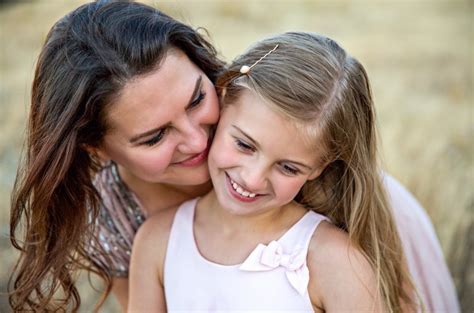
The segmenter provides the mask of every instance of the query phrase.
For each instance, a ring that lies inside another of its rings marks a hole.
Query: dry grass
[[[339,41],[344,47],[365,64],[371,78],[379,115],[379,123],[383,146],[383,154],[387,170],[405,184],[417,197],[427,210],[433,221],[456,282],[464,311],[472,311],[474,286],[473,253],[474,170],[473,123],[473,1],[448,0],[388,1],[246,1],[204,1],[151,1],[158,7],[173,16],[195,26],[203,26],[211,33],[213,41],[226,59],[230,60],[253,42],[268,34],[290,30],[307,30],[325,34]],[[9,195],[13,181],[23,138],[29,98],[29,92],[35,60],[47,32],[55,20],[85,1],[50,1],[26,2],[0,7],[0,38],[2,43],[0,54],[0,256],[0,290],[4,291],[7,278],[15,257],[8,240]],[[84,299],[83,311],[89,311],[96,296],[83,282],[81,288]],[[116,304],[111,300],[103,311],[116,311]],[[0,311],[8,311],[4,297],[0,297]]]

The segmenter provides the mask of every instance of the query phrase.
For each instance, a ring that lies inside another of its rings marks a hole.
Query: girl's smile
[[[258,194],[247,190],[239,184],[232,180],[226,172],[226,182],[228,191],[230,195],[239,201],[246,202],[248,203],[257,201],[259,198],[263,196],[262,194]]]

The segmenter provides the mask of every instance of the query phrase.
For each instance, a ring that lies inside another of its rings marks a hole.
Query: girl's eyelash
[[[236,139],[235,141],[238,147],[244,150],[249,151],[254,151],[254,148],[250,145],[249,145],[243,141],[239,139]]]
[[[282,167],[284,171],[293,175],[295,175],[299,173],[299,170],[297,169],[295,169],[286,165],[282,165]]]
[[[249,151],[253,152],[255,149],[254,147],[248,144],[240,139],[236,138],[235,141],[236,144],[240,149],[248,152]],[[281,167],[284,173],[292,175],[298,175],[296,174],[300,173],[299,169],[294,168],[284,164],[282,164]]]
[[[162,139],[166,132],[166,128],[161,130],[160,131],[160,132],[152,138],[142,143],[145,145],[148,146],[153,146],[162,140]]]
[[[206,95],[206,93],[201,90],[197,98],[190,103],[188,107],[188,109],[191,109],[195,107],[200,104],[205,97]]]

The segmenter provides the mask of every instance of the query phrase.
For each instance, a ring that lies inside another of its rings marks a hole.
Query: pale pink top
[[[397,226],[407,260],[410,272],[423,301],[427,312],[440,312],[453,313],[460,312],[460,309],[454,285],[433,226],[426,212],[411,194],[397,181],[392,176],[384,175],[384,182],[388,196],[392,206]]]
[[[309,279],[309,273],[306,262],[308,247],[311,237],[319,223],[327,218],[310,210],[280,238],[265,244],[259,244],[242,264],[232,265],[223,265],[212,262],[206,259],[200,254],[195,241],[193,230],[193,221],[197,198],[183,203],[177,211],[171,230],[164,267],[164,287],[168,312],[309,312],[313,312],[312,305],[307,290]]]

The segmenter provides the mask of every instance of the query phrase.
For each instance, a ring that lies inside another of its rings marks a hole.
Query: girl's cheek
[[[280,198],[286,202],[289,202],[294,199],[302,187],[303,187],[305,180],[300,180],[296,179],[292,181],[283,181],[279,183],[278,187]]]
[[[212,167],[222,168],[234,166],[236,165],[238,160],[239,160],[239,156],[236,152],[234,147],[228,142],[219,137],[217,137],[212,144],[209,156],[209,166]]]

